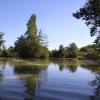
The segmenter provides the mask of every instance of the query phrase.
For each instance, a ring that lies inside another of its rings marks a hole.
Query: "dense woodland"
[[[84,6],[77,11],[76,13],[73,13],[73,15],[75,18],[84,20],[87,26],[89,26],[90,30],[90,35],[93,36],[97,36],[94,42],[94,44],[85,46],[79,49],[75,43],[68,44],[70,45],[65,47],[62,45],[60,45],[58,51],[57,49],[50,51],[49,51],[47,46],[48,46],[47,36],[44,34],[43,34],[42,30],[38,30],[37,28],[36,21],[36,15],[34,14],[30,17],[26,25],[27,25],[27,29],[26,32],[17,39],[13,46],[11,46],[8,48],[5,47],[4,43],[5,41],[3,37],[4,35],[4,33],[0,32],[0,57],[11,57],[28,58],[49,58],[47,57],[54,58],[72,58],[89,59],[100,59],[100,0],[87,0]]]

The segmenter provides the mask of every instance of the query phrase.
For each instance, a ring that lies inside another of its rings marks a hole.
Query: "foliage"
[[[81,48],[80,50],[81,56],[82,57],[89,59],[100,59],[100,45],[96,44],[92,44],[94,45],[89,45]]]
[[[71,43],[69,47],[68,48],[69,53],[69,57],[73,58],[77,58],[78,56],[78,49],[75,43]]]
[[[27,24],[27,30],[26,35],[30,38],[36,39],[34,38],[37,36],[37,32],[36,19],[36,15],[34,13],[30,18]]]
[[[60,45],[58,50],[52,50],[51,54],[50,52],[50,57],[59,58],[77,58],[78,54],[78,49],[75,43],[71,43],[68,47],[63,47],[63,45]]]
[[[0,32],[0,49],[1,49],[4,43],[5,42],[3,37],[4,35],[4,33],[2,32]]]
[[[60,45],[58,50],[56,50],[56,49],[51,51],[50,53],[50,57],[55,58],[76,58],[81,59],[79,58],[84,59],[91,59],[95,60],[100,59],[100,45],[96,44],[88,45],[83,47],[79,49],[78,48],[76,44],[75,43],[71,43],[69,46],[65,47],[62,46],[64,45]]]
[[[66,56],[66,52],[64,47],[62,46],[64,45],[60,45],[59,48],[58,52],[59,54],[60,59],[61,58],[65,58]]]
[[[2,57],[7,57],[7,53],[6,48],[7,47],[3,46],[2,55]]]
[[[7,50],[7,57],[16,57],[17,55],[15,51],[13,46],[10,46]]]
[[[92,97],[93,99],[94,100],[98,99],[96,98],[100,96],[100,72],[96,72],[95,75],[94,79],[91,81],[90,80],[90,84],[93,88],[94,92],[94,94],[96,96]]]
[[[90,27],[90,32],[91,36],[93,36],[97,34],[99,34],[97,36],[97,40],[96,38],[95,42],[100,44],[100,0],[87,0],[84,6],[81,8],[75,13],[73,13],[73,16],[78,19],[82,18],[82,20],[85,20],[86,25]]]
[[[2,32],[0,32],[0,57],[3,57],[1,56],[6,55],[6,50],[4,48],[4,41],[5,43],[4,37],[4,33]]]
[[[18,53],[19,57],[28,58],[44,58],[48,57],[48,52],[46,39],[43,37],[45,37],[42,32],[42,31],[41,29],[38,33],[37,31],[36,22],[36,16],[34,15],[32,15],[28,22],[27,27],[27,32],[25,34],[18,38],[18,39],[15,43],[15,51]]]
[[[36,19],[36,15],[33,14],[30,18],[27,24],[27,30],[25,34],[20,36],[16,41],[13,48],[11,45],[7,50],[6,47],[4,45],[4,38],[3,40],[4,33],[0,32],[0,57],[14,57],[31,58],[46,58],[50,57],[55,58],[79,58],[96,59],[100,59],[100,45],[99,43],[97,44],[90,45],[82,47],[83,48],[78,49],[77,45],[75,43],[71,43],[69,46],[65,47],[62,45],[60,45],[58,51],[57,49],[50,51],[48,50],[47,45],[48,47],[47,36],[44,34],[43,34],[42,30],[38,31],[37,30]],[[75,17],[79,19],[79,18],[83,18],[83,20],[85,20],[88,25],[91,25],[93,20],[93,19],[91,19],[89,15],[88,16],[89,12],[85,16],[86,12],[83,13],[83,9],[88,10],[88,5],[86,5],[86,6],[76,13],[73,14]],[[99,41],[99,37],[98,36],[96,40],[97,42]],[[92,25],[94,25],[97,24],[94,19],[94,23],[96,23]],[[95,35],[93,32],[93,34],[91,33],[92,34],[91,36]],[[98,30],[95,30],[96,34]],[[94,0],[90,0],[91,2]],[[99,21],[100,20],[96,21],[99,22]],[[89,3],[88,1],[87,4]]]

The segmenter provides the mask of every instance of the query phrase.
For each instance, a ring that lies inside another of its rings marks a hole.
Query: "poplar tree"
[[[29,38],[35,39],[37,35],[37,30],[36,19],[36,15],[34,13],[30,18],[27,24],[27,32],[26,33]]]

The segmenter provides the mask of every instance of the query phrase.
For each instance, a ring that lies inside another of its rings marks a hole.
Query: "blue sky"
[[[17,38],[21,35],[25,33],[26,29],[26,24],[28,20],[32,14],[36,14],[37,18],[37,25],[38,29],[40,29],[42,28],[44,33],[47,34],[49,43],[49,49],[53,49],[58,48],[60,44],[64,44],[62,45],[67,46],[72,42],[75,42],[78,46],[79,47],[89,44],[93,42],[94,38],[91,38],[89,33],[89,29],[84,23],[84,21],[75,19],[72,15],[72,13],[76,11],[84,4],[86,0],[0,0],[0,31],[4,32],[5,34],[6,46],[8,47],[11,45],[13,45]]]

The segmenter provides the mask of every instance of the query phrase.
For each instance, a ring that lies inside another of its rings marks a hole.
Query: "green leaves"
[[[99,42],[96,42],[100,44],[99,40],[100,42],[100,38],[99,39],[98,37],[100,37],[100,4],[100,0],[87,0],[84,6],[81,8],[75,13],[73,13],[73,16],[78,19],[81,19],[85,21],[86,25],[90,27],[90,32],[91,36],[93,36],[97,34],[97,38],[97,39],[95,39]]]
[[[29,38],[31,38],[35,39],[37,34],[37,30],[36,21],[36,15],[34,13],[30,18],[27,24],[27,30],[26,34],[27,34]]]
[[[3,38],[4,34],[3,32],[0,32],[0,49],[2,47],[4,42],[5,42]]]
[[[51,57],[58,58],[77,58],[78,56],[78,49],[76,44],[75,43],[71,43],[69,46],[65,47],[62,46],[64,45],[60,45],[58,50],[53,50],[50,54]]]
[[[48,54],[49,54],[48,50],[46,46],[47,43],[45,38],[44,37],[43,33],[42,35],[42,31],[41,29],[38,33],[37,31],[36,20],[36,15],[32,15],[29,20],[27,24],[27,32],[19,38],[18,39],[15,43],[15,51],[18,53],[19,57],[26,58],[45,58],[49,56]]]

